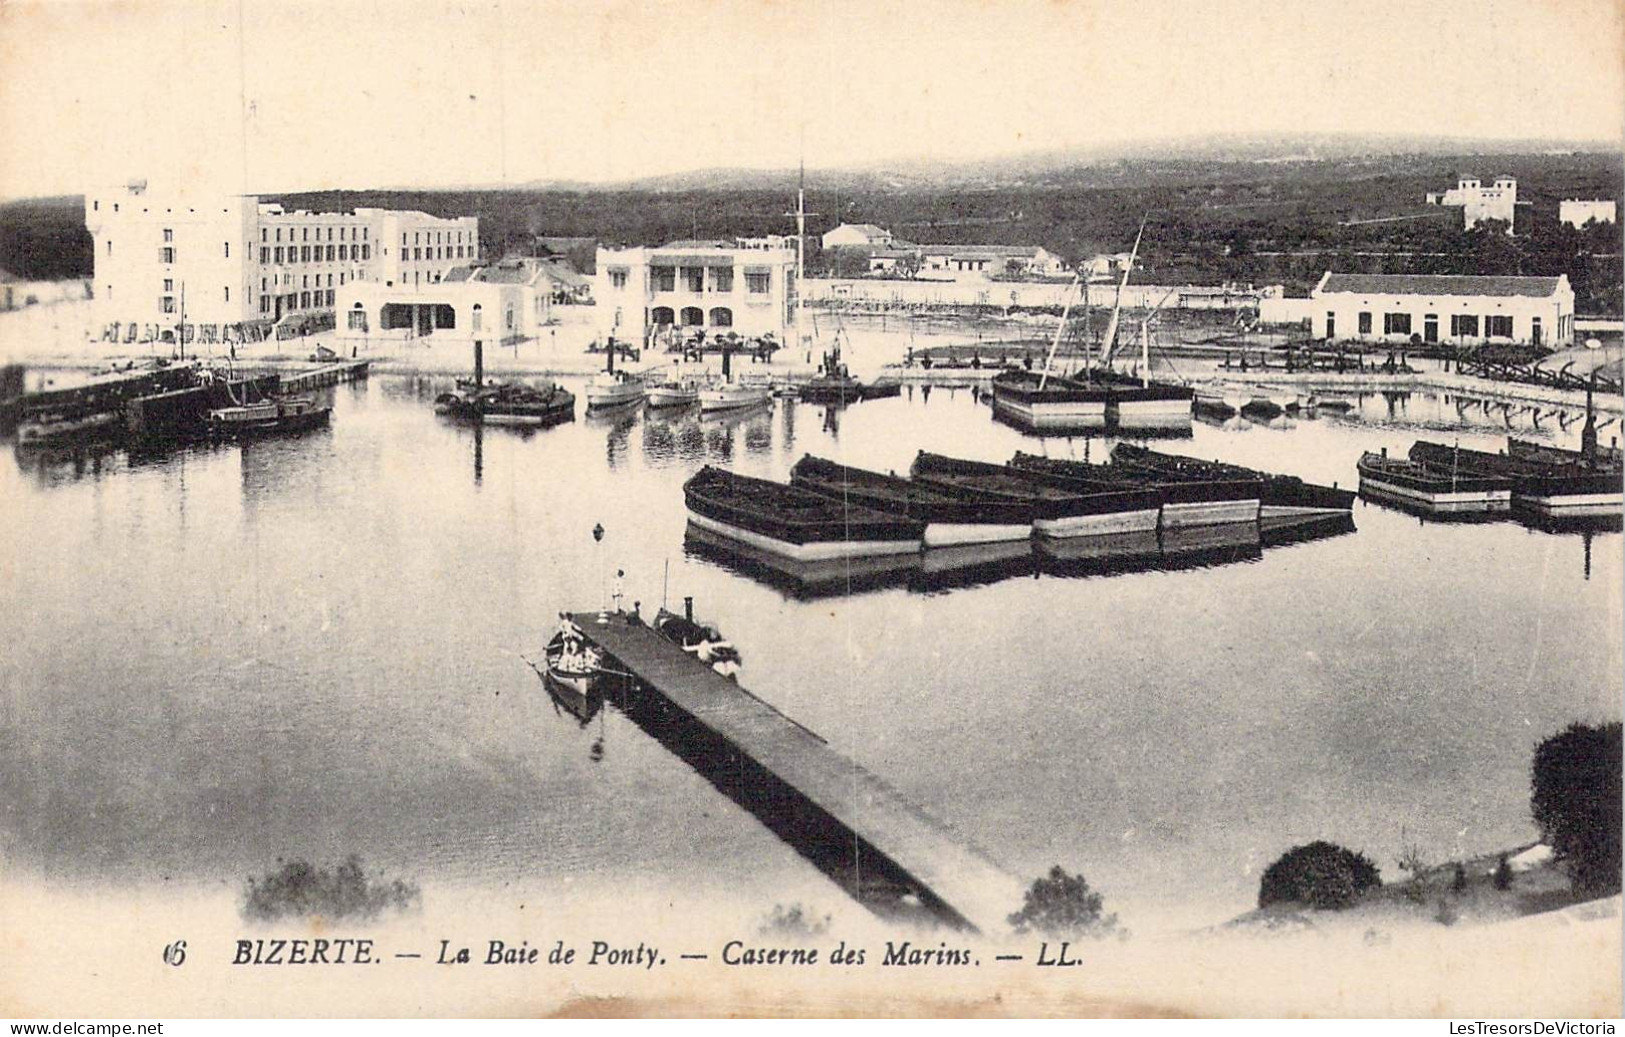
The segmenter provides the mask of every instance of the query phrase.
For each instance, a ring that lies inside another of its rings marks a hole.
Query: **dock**
[[[327,363],[307,370],[280,374],[280,392],[299,392],[367,379],[371,362],[368,358]]]
[[[624,707],[631,718],[684,758],[872,911],[883,917],[921,917],[957,928],[992,934],[1005,930],[1007,917],[1022,907],[1025,885],[939,821],[929,817],[890,786],[801,725],[641,623],[630,623],[625,615],[583,611],[570,618],[631,682]]]

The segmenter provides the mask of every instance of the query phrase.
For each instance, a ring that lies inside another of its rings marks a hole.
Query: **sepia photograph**
[[[1622,1016],[1621,731],[1625,687],[1625,9],[1612,0],[696,0],[2,0],[0,50],[0,1016],[21,1020],[666,1017],[1563,1020],[1587,1034]]]

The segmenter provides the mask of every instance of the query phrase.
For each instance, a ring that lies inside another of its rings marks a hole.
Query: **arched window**
[[[733,323],[733,315],[731,309],[727,307],[715,307],[710,310],[710,324],[714,327],[731,327]]]

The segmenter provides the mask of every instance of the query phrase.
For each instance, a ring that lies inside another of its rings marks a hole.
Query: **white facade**
[[[887,247],[895,240],[891,232],[875,225],[867,224],[847,224],[843,223],[822,236],[822,248],[828,250],[839,247],[868,246]]]
[[[1572,344],[1574,333],[1574,294],[1565,274],[1555,277],[1339,274],[1328,272],[1312,292],[1310,312],[1314,337],[1328,340],[1401,345],[1416,342],[1470,346],[1496,342],[1526,343],[1557,347]]]
[[[1509,234],[1513,232],[1517,199],[1517,181],[1508,175],[1495,178],[1491,186],[1485,187],[1477,177],[1461,177],[1456,188],[1441,192],[1431,192],[1426,196],[1428,204],[1463,207],[1464,228],[1469,229],[1484,220],[1492,219],[1507,222]]]
[[[792,250],[745,249],[685,243],[677,246],[597,250],[594,289],[599,334],[642,343],[656,330],[673,326],[721,334],[731,332],[756,338],[770,333],[783,342],[793,322],[795,254]]]
[[[1057,256],[1038,246],[925,245],[918,247],[922,271],[946,273],[956,278],[969,279],[989,279],[1002,276],[1025,277],[1058,277],[1067,274],[1065,263]]]
[[[478,254],[478,230],[476,218],[441,219],[422,213],[363,208],[351,213],[290,212],[251,196],[154,194],[143,181],[116,188],[90,191],[85,198],[85,225],[93,237],[95,314],[106,340],[128,342],[168,339],[183,320],[198,340],[227,342],[263,338],[272,324],[292,316],[326,314],[335,308],[337,291],[352,281],[419,283],[438,279],[448,269]]]
[[[1617,203],[1613,200],[1564,200],[1560,202],[1559,213],[1559,222],[1579,228],[1594,220],[1599,223],[1617,223]]]

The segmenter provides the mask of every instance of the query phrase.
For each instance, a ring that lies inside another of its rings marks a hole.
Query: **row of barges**
[[[1503,515],[1516,509],[1549,519],[1581,519],[1617,516],[1625,505],[1625,473],[1618,451],[1570,451],[1509,437],[1507,449],[1500,453],[1416,440],[1405,458],[1390,457],[1386,450],[1365,453],[1358,463],[1361,496],[1438,517]]]
[[[700,528],[782,557],[802,561],[879,557],[961,545],[1024,541],[1034,537],[1061,540],[1257,522],[1262,518],[1345,513],[1352,509],[1354,493],[1245,469],[1122,445],[1107,464],[1047,458],[1018,452],[1006,465],[919,452],[907,477],[859,469],[808,455],[795,465],[788,485],[706,466],[684,485],[691,520]]]

